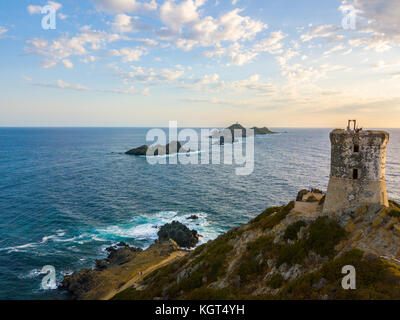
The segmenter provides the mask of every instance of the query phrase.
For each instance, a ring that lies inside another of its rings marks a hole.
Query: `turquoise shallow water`
[[[192,228],[196,228],[206,241],[254,217],[268,206],[283,204],[293,199],[301,188],[312,186],[327,189],[330,156],[329,129],[274,129],[288,132],[283,134],[255,137],[255,170],[250,176],[236,176],[234,167],[227,165],[199,165],[195,166],[173,165],[149,165],[144,158],[126,156],[122,152],[145,143],[146,128],[0,128],[0,299],[36,299],[63,298],[62,294],[54,290],[44,291],[40,289],[42,265],[55,265],[58,280],[72,270],[92,266],[94,259],[105,256],[105,247],[122,240],[136,246],[147,247],[156,237],[157,230],[153,227],[175,220],[183,221]],[[400,202],[400,130],[389,130],[391,137],[388,148],[387,169],[387,183],[389,197]],[[186,218],[194,213],[201,218],[195,222]]]

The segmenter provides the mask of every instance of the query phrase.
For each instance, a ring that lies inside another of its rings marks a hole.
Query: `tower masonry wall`
[[[330,136],[331,144],[331,171],[326,200],[324,206],[324,212],[335,212],[339,210],[363,204],[377,204],[388,206],[385,178],[386,148],[389,138],[389,133],[382,131],[366,131],[344,130],[338,129],[331,132]]]

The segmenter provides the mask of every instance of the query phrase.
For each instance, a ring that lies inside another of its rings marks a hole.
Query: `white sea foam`
[[[200,240],[200,244],[216,238],[223,231],[220,229],[211,225],[207,218],[208,218],[207,213],[194,213],[181,215],[177,212],[171,211],[162,211],[153,215],[145,216],[138,216],[134,218],[127,225],[115,225],[100,229],[96,229],[96,232],[102,236],[107,237],[131,238],[136,240],[152,242],[158,238],[157,234],[161,226],[167,223],[171,223],[173,221],[181,222],[191,229],[195,229],[201,235]],[[199,219],[189,219],[192,215],[196,215]]]

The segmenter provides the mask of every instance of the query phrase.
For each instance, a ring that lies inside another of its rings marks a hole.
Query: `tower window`
[[[360,146],[357,144],[355,144],[353,149],[354,153],[359,153],[360,149]]]
[[[353,169],[353,179],[358,179],[359,177],[359,173],[358,169]]]

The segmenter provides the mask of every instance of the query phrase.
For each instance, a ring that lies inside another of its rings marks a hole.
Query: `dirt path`
[[[127,282],[121,287],[113,290],[103,297],[101,300],[108,300],[112,299],[115,295],[121,292],[130,287],[134,286],[144,279],[144,277],[157,269],[158,269],[186,255],[188,253],[185,251],[176,251],[178,252],[173,252],[169,257],[156,264],[151,266],[140,273],[138,273],[134,276]]]

